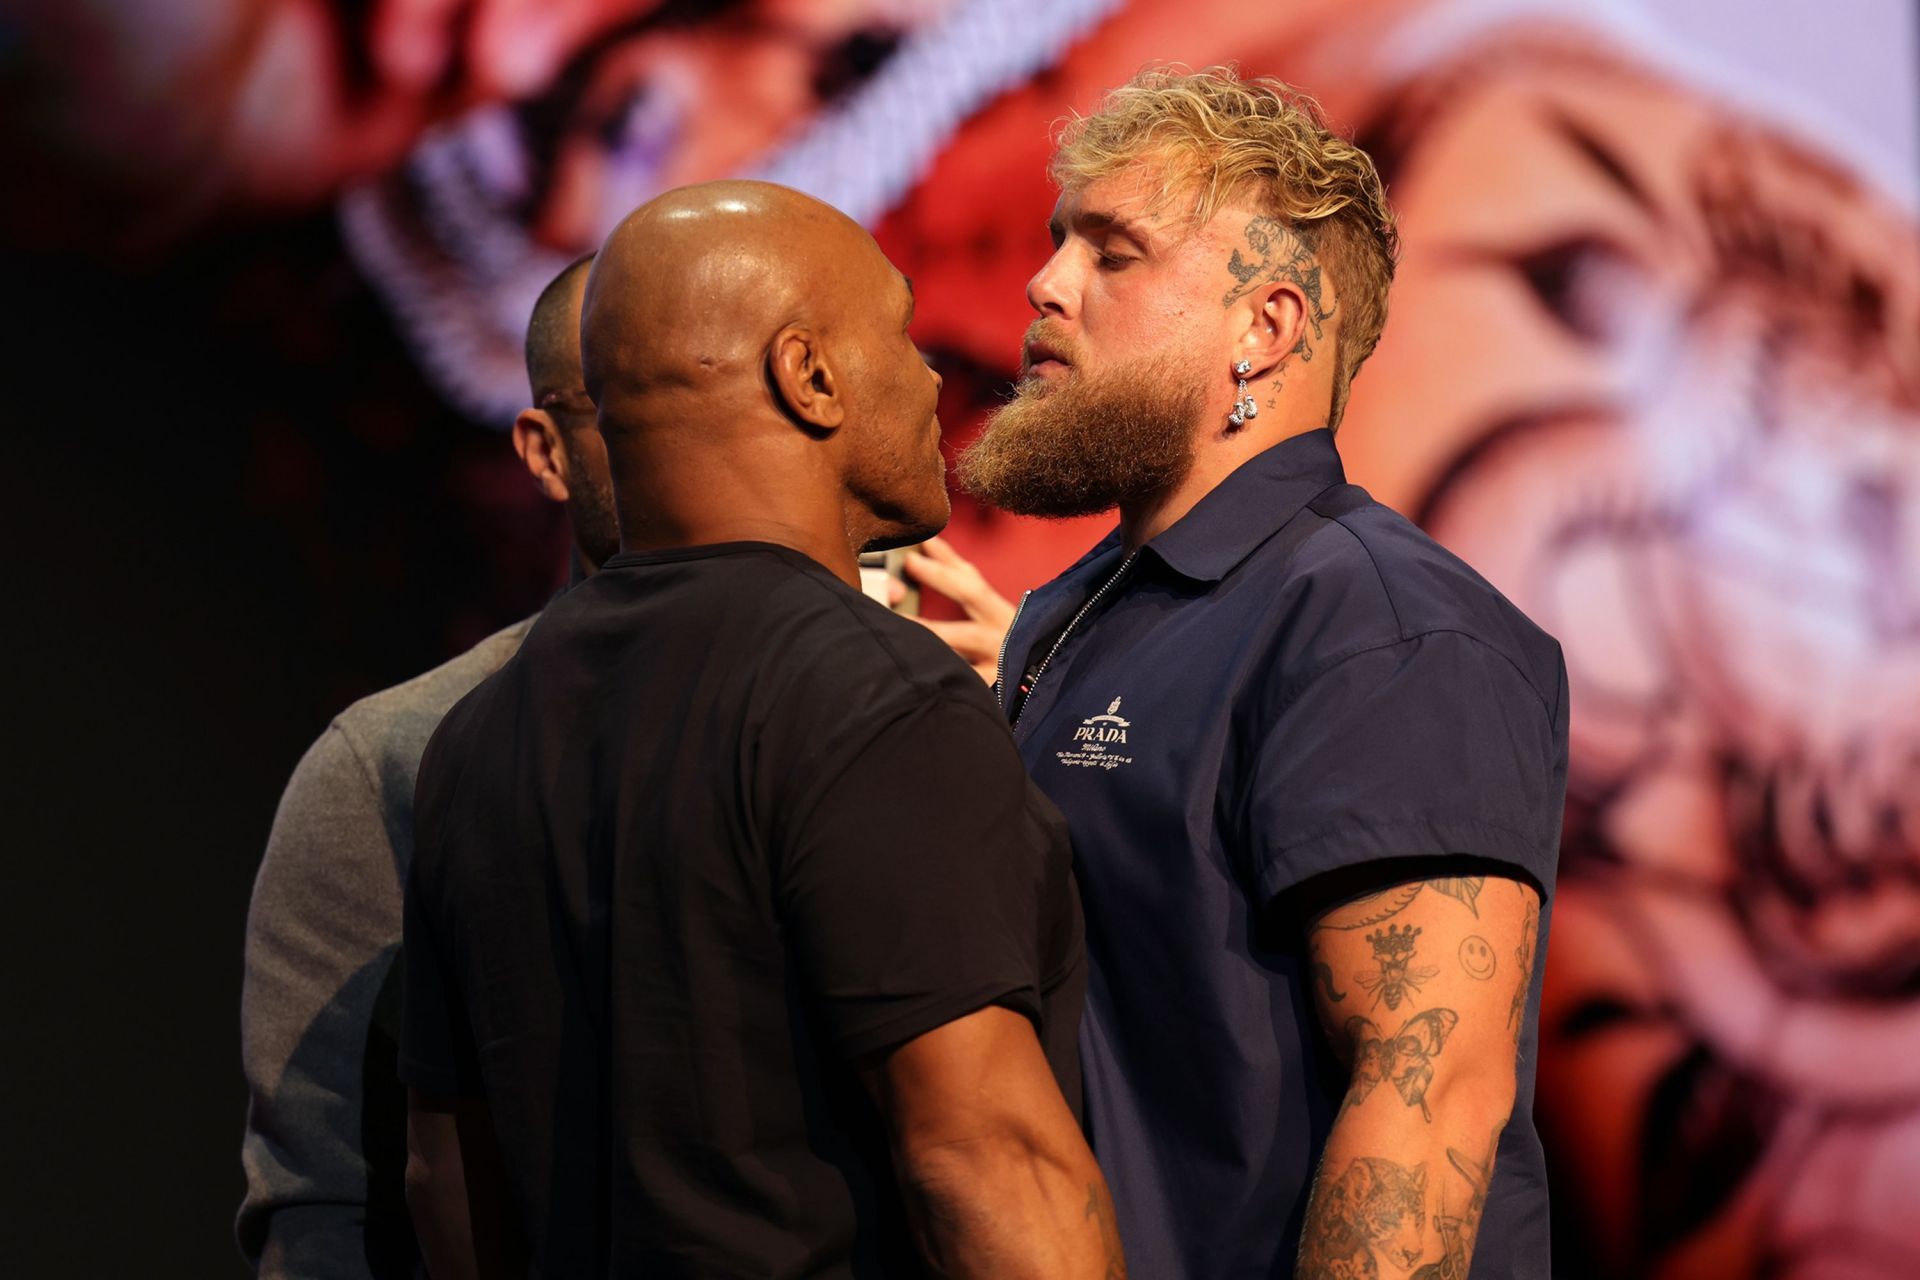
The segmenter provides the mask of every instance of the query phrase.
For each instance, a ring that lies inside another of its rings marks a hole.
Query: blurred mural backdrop
[[[1232,62],[1308,89],[1381,163],[1406,243],[1385,340],[1358,383],[1339,442],[1352,476],[1466,557],[1564,642],[1573,682],[1573,776],[1541,1049],[1540,1119],[1554,1160],[1557,1269],[1566,1276],[1883,1280],[1920,1274],[1920,103],[1915,8],[1905,1],[1105,0],[7,0],[0,55],[8,294],[16,576],[30,646],[15,727],[35,726],[22,858],[9,981],[52,1030],[9,1058],[7,1082],[41,1175],[22,1188],[11,1236],[40,1224],[76,1276],[114,1239],[153,1274],[227,1274],[241,1107],[234,1025],[241,914],[277,792],[299,751],[348,699],[420,671],[539,604],[559,581],[563,532],[512,459],[502,431],[523,399],[520,332],[539,286],[653,192],[691,180],[750,173],[808,189],[864,220],[919,291],[918,341],[944,374],[948,444],[963,444],[1015,374],[1026,278],[1047,256],[1049,125],[1150,61]],[[1010,595],[1074,560],[1105,523],[1018,521],[960,501],[950,538]]]

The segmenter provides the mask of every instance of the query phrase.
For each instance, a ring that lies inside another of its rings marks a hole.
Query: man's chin
[[[949,522],[951,515],[951,504],[943,483],[936,503],[930,500],[913,510],[896,508],[881,514],[879,525],[859,548],[861,554],[886,551],[901,547],[915,546],[941,533]]]
[[[1073,375],[1070,371],[1046,373],[1028,370],[1014,384],[1014,400],[1036,400],[1046,398],[1063,388]]]
[[[916,546],[941,533],[947,524],[945,519],[936,522],[894,525],[871,538],[859,547],[859,554],[879,553],[899,548]]]
[[[1119,503],[1050,494],[1042,497],[1036,497],[1021,493],[1003,493],[997,496],[975,495],[984,504],[1007,514],[1041,520],[1064,521],[1101,515],[1118,509]]]
[[[1150,500],[1180,484],[1194,461],[1194,436],[1204,400],[1199,378],[1178,361],[1165,357],[1122,372],[1095,375],[1051,361],[1017,384],[1015,396],[988,417],[980,436],[962,454],[957,472],[963,487],[986,504],[1014,514],[1059,520],[1092,515]]]

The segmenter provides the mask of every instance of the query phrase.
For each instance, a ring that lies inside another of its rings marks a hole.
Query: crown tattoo
[[[1382,960],[1410,957],[1415,949],[1417,938],[1421,932],[1420,928],[1389,925],[1386,930],[1369,934],[1368,940]]]

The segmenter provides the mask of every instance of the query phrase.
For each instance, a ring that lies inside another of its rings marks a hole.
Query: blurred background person
[[[517,622],[437,669],[349,706],[302,758],[284,792],[254,887],[248,923],[241,1005],[241,1048],[251,1094],[241,1159],[249,1182],[236,1227],[241,1249],[262,1277],[412,1277],[420,1260],[404,1199],[405,1093],[396,1069],[399,1025],[401,894],[414,849],[414,781],[427,743],[445,711],[515,652],[534,619]],[[533,404],[513,421],[512,442],[543,495],[566,506],[572,527],[573,573],[583,578],[618,550],[605,450],[580,375],[579,319],[590,258],[566,267],[537,300],[525,340],[525,365]]]

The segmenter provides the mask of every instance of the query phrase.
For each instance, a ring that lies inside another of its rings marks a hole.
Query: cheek
[[[1188,279],[1168,280],[1139,275],[1130,280],[1125,273],[1105,278],[1088,293],[1082,321],[1088,344],[1097,360],[1135,358],[1191,349],[1209,336],[1200,329],[1209,313],[1204,310],[1205,298],[1196,292],[1196,283]]]

